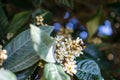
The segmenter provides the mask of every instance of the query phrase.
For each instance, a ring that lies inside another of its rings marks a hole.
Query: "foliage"
[[[7,16],[6,16],[4,11],[2,7],[0,5],[0,15],[1,13],[0,20],[0,27],[1,25],[0,32],[0,39],[2,39],[3,38],[4,40],[4,34],[3,36],[4,31],[8,25],[8,21]],[[1,40],[0,42],[1,44]]]
[[[17,80],[16,76],[10,71],[2,69],[0,71],[0,80]]]
[[[46,64],[44,68],[44,76],[46,80],[70,80],[70,77],[64,72],[63,68],[59,65],[54,64],[50,63],[48,64]]]
[[[58,0],[59,2],[60,3],[69,7],[72,9],[73,7],[73,0]]]
[[[6,33],[11,32],[9,33],[14,33],[15,35],[16,31],[18,31],[21,27],[22,26],[26,23],[29,18],[31,14],[31,11],[24,11],[22,12],[21,12],[15,15],[9,24],[8,29],[7,27]],[[11,30],[11,28],[12,28],[12,29]]]
[[[30,25],[31,29],[30,28],[31,32],[31,36],[33,43],[34,49],[38,55],[39,55],[41,59],[45,60],[47,62],[51,62],[55,63],[56,62],[54,57],[54,53],[53,55],[55,48],[54,49],[54,44],[55,44],[53,39],[51,38],[44,32],[39,28],[33,25]],[[46,33],[49,33],[53,30],[52,26],[49,31],[47,30],[48,32]],[[46,30],[47,28],[48,27],[45,28]]]
[[[37,62],[36,64],[35,64],[28,68],[21,71],[15,73],[17,78],[17,80],[24,80],[28,78],[30,74],[31,75],[33,73],[36,68],[38,64]]]
[[[107,45],[103,43],[104,45],[101,44],[97,45],[91,44],[92,41],[94,44],[94,36],[96,35],[98,27],[102,18],[102,9],[101,4],[99,7],[94,17],[88,21],[85,22],[86,26],[86,33],[88,30],[89,38],[85,40],[87,43],[86,47],[83,52],[85,53],[81,56],[77,58],[75,58],[77,67],[77,73],[72,76],[67,74],[64,70],[62,66],[63,65],[58,64],[54,53],[56,48],[56,45],[55,40],[53,36],[57,35],[57,33],[53,31],[55,26],[47,25],[45,24],[50,24],[54,22],[58,19],[53,20],[55,13],[53,10],[55,10],[62,5],[65,5],[61,7],[66,9],[73,10],[74,10],[73,6],[74,0],[57,0],[59,1],[51,0],[34,0],[36,1],[30,0],[12,0],[8,1],[8,5],[2,0],[0,2],[0,15],[0,45],[3,45],[3,48],[7,50],[7,53],[8,57],[3,63],[2,68],[0,68],[0,80],[23,80],[30,79],[30,77],[35,70],[37,66],[41,66],[38,62],[42,62],[42,67],[43,73],[39,74],[43,76],[38,79],[43,80],[74,80],[75,77],[75,80],[104,80],[103,75],[102,74],[108,74],[105,70],[107,68],[112,64],[105,58],[106,54],[102,55],[104,54],[99,50],[103,47],[107,46],[111,46],[112,45]],[[59,31],[63,31],[63,35],[69,34],[74,38],[78,35],[79,31],[79,27],[76,27],[78,23],[74,24],[75,28],[72,30],[66,29],[66,27],[65,27]],[[41,25],[37,25],[36,22],[37,22],[36,17],[40,15],[43,19],[43,24]],[[15,7],[16,9],[12,12],[10,9],[11,7]],[[70,23],[72,23],[72,19],[71,21],[69,20]],[[84,47],[84,45],[81,46]],[[103,71],[102,73],[100,72]],[[109,78],[112,79],[114,78]]]
[[[97,12],[96,14],[91,20],[86,23],[86,26],[89,33],[89,38],[90,38],[94,35],[97,30],[97,26],[98,27],[100,23],[100,19],[102,14],[102,7],[100,7]]]
[[[32,42],[30,34],[30,30],[27,30],[23,32],[17,36],[6,45],[5,48],[7,51],[8,55],[8,59],[4,62],[3,66],[7,69],[12,70],[10,71],[17,72],[23,70],[31,66],[37,62],[38,62],[39,58],[37,54],[35,54],[35,52],[32,46]],[[19,58],[20,56],[20,60]]]
[[[104,80],[101,75],[100,70],[97,64],[97,63],[92,60],[87,59],[85,60],[79,61],[77,65],[79,65],[77,67],[77,69],[78,73],[77,71],[76,75],[80,80],[82,79],[83,80]]]

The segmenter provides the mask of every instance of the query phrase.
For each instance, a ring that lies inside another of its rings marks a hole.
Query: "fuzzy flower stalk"
[[[82,50],[85,48],[84,44],[82,40],[82,39],[79,38],[79,36],[76,40],[72,40],[71,37],[66,38],[66,37],[60,35],[55,38],[56,40],[56,47],[55,54],[57,61],[57,62],[61,64],[64,70],[65,71],[72,76],[74,75],[72,74],[74,74],[78,71],[76,70],[77,66],[76,63],[75,58],[81,56],[79,55],[83,54]]]

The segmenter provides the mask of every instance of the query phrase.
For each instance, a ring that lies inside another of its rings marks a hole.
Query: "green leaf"
[[[4,34],[3,34],[6,29],[6,28],[8,25],[8,21],[7,16],[6,16],[4,11],[2,7],[0,5],[0,38],[3,37]],[[4,35],[4,37],[5,37],[5,36]]]
[[[89,35],[89,39],[91,39],[93,35],[94,35],[97,30],[98,27],[100,23],[100,19],[102,14],[102,7],[100,7],[97,12],[95,16],[90,20],[86,23],[86,25]]]
[[[6,16],[4,11],[2,7],[0,7],[0,28],[4,28],[5,29],[8,24],[8,21],[7,16]]]
[[[16,73],[17,79],[18,80],[26,80],[34,71],[38,64],[36,64],[22,71]]]
[[[52,17],[52,13],[46,10],[42,9],[37,9],[32,15],[33,20],[34,19],[33,23],[35,24],[36,20],[36,16],[42,16],[44,20],[43,23],[47,23],[51,21]]]
[[[73,0],[58,0],[60,4],[62,4],[71,8],[72,10],[73,8]]]
[[[10,71],[2,69],[0,69],[0,80],[17,80],[16,76]]]
[[[97,61],[98,60],[101,58],[102,54],[97,47],[93,44],[89,44],[85,46],[87,47],[84,49],[85,55],[89,58],[91,58]]]
[[[103,54],[99,49],[101,48],[110,46],[112,45],[105,43],[101,43],[103,44],[98,44],[100,45],[96,44],[98,45],[90,44],[86,45],[86,49],[85,47],[84,52],[86,54],[82,55],[85,57],[83,58],[87,58],[95,60],[97,63],[98,64],[99,64],[100,69],[108,70],[109,66],[113,65],[112,64],[111,62],[107,60],[105,54],[106,56],[105,51]],[[107,53],[108,53],[108,52],[107,51]]]
[[[47,33],[50,37],[50,35],[54,29],[54,26],[37,26],[41,28],[40,29],[45,31],[45,33]]]
[[[38,27],[35,26],[31,24],[30,27],[31,27],[30,31],[31,29],[31,35],[33,43],[34,48],[36,52],[40,57],[42,59],[48,62],[54,62],[52,63],[56,62],[55,58],[54,57],[55,43],[55,42],[50,36],[49,37],[47,33],[42,30]],[[47,30],[47,27],[46,28]]]
[[[17,31],[18,30],[26,23],[29,18],[31,14],[31,11],[22,11],[24,12],[17,13],[13,18],[10,24],[9,25],[9,26],[6,33],[10,32],[11,33],[16,33]]]
[[[75,74],[78,78],[80,80],[104,80],[101,75],[100,70],[96,62],[92,60],[87,59],[85,60],[79,61],[77,65],[77,73]]]
[[[6,51],[7,49],[7,53],[8,57],[7,60],[4,61],[3,65],[5,68],[14,72],[17,72],[25,69],[31,66],[37,62],[40,58],[39,57],[35,52],[33,48],[32,40],[31,39],[30,30],[27,30],[23,32],[16,37],[10,42],[6,45],[8,46],[5,46]]]
[[[46,80],[70,80],[70,77],[64,72],[63,68],[59,65],[51,64],[53,63],[47,63],[49,64],[45,64],[44,69],[44,73],[43,73]]]

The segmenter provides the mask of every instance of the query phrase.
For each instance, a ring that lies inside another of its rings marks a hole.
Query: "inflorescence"
[[[2,66],[3,60],[7,59],[7,53],[6,55],[7,51],[5,50],[0,50],[0,66]]]
[[[75,58],[81,56],[79,55],[84,53],[82,51],[84,48],[85,47],[83,42],[82,39],[79,38],[79,36],[76,40],[72,40],[69,36],[69,38],[65,38],[64,36],[58,36],[54,39],[56,39],[56,47],[55,54],[57,61],[57,62],[61,64],[64,70],[65,71],[69,74],[72,75],[76,73],[78,71],[76,70],[77,66],[76,63]]]
[[[39,26],[46,26],[48,25],[43,23],[44,19],[43,16],[39,15],[40,16],[36,16],[36,25]]]

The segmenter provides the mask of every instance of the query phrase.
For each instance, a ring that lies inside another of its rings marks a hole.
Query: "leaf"
[[[31,66],[36,63],[39,59],[39,57],[35,52],[33,48],[32,40],[31,39],[30,30],[27,30],[23,32],[16,37],[10,42],[6,45],[8,46],[5,46],[6,51],[7,49],[7,53],[8,57],[7,60],[4,61],[3,65],[5,68],[14,72],[17,72],[25,69]]]
[[[100,70],[96,62],[92,60],[87,59],[85,60],[79,61],[77,65],[77,73],[75,74],[78,78],[80,80],[104,80],[101,75]]]
[[[22,71],[16,73],[17,79],[18,80],[26,80],[34,71],[38,64],[36,64]]]
[[[0,71],[0,80],[17,80],[16,76],[10,71],[2,69]]]
[[[90,58],[91,58],[97,61],[97,60],[101,58],[102,54],[101,53],[95,45],[91,44],[88,45],[87,44],[85,50],[84,48],[85,55],[89,57]]]
[[[91,39],[91,38],[95,33],[97,31],[97,27],[98,27],[100,23],[100,19],[102,14],[102,7],[100,7],[98,11],[94,17],[86,23],[86,25],[89,35],[89,39]]]
[[[87,58],[95,60],[97,63],[98,64],[99,64],[100,69],[108,70],[109,66],[111,66],[112,65],[110,61],[107,60],[105,56],[105,52],[103,53],[98,49],[106,47],[108,47],[112,45],[105,43],[101,43],[103,44],[96,44],[98,45],[90,44],[86,45],[86,49],[85,47],[84,52],[86,54],[82,55],[85,57],[83,58]]]
[[[0,38],[3,37],[4,34],[3,34],[6,29],[6,28],[8,25],[8,21],[7,16],[6,16],[4,11],[2,7],[0,5]]]
[[[59,2],[60,3],[71,8],[72,10],[73,8],[73,0],[58,0]]]
[[[5,14],[4,9],[3,11],[2,7],[0,7],[0,27],[4,28],[5,29],[8,24],[7,16]]]
[[[21,12],[15,15],[12,20],[11,23],[10,23],[6,33],[10,32],[11,33],[16,33],[17,31],[18,30],[26,23],[29,18],[31,14],[31,11],[25,11]]]
[[[52,63],[56,62],[54,55],[54,48],[55,50],[54,46],[55,48],[55,43],[53,39],[52,38],[48,36],[48,34],[39,28],[31,24],[30,27],[31,27],[30,32],[31,30],[31,35],[33,43],[34,48],[36,52],[40,57],[42,59],[48,62],[54,62]]]
[[[70,77],[64,72],[63,68],[59,65],[51,64],[53,63],[47,63],[49,64],[45,64],[44,69],[44,73],[43,73],[46,80],[70,80]]]
[[[54,29],[54,26],[39,26],[41,30],[44,30],[46,34],[47,33],[49,36],[51,34]]]
[[[43,23],[47,23],[51,21],[52,17],[52,13],[46,10],[42,9],[37,9],[32,15],[33,20],[34,19],[33,23],[35,24],[36,20],[36,16],[42,16],[44,20]]]

